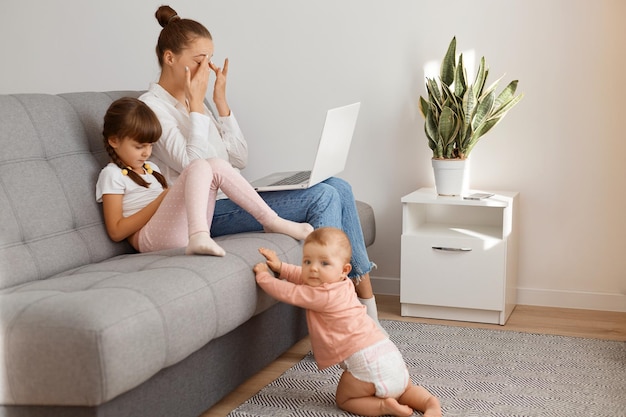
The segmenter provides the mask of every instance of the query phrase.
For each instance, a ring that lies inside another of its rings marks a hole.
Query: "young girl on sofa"
[[[229,198],[248,212],[263,225],[265,231],[285,234],[299,240],[303,239],[314,229],[311,225],[282,219],[270,208],[244,178],[226,161],[217,158],[194,160],[170,186],[155,164],[149,162],[153,143],[159,139],[162,133],[158,118],[146,104],[135,98],[122,98],[112,103],[105,116],[103,129],[104,145],[112,161],[100,173],[96,187],[96,200],[103,203],[104,218],[108,235],[115,241],[127,239],[138,252],[147,252],[186,246],[186,254],[225,256],[225,251],[210,236],[210,229],[217,192],[220,188]]]

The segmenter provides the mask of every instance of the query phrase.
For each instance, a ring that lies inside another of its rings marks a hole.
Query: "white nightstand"
[[[465,200],[461,197],[439,197],[434,189],[422,188],[402,198],[403,212],[401,246],[401,287],[400,291],[401,315],[406,316],[504,324],[516,305],[517,254],[517,216],[518,192],[496,192],[494,196],[483,200]]]

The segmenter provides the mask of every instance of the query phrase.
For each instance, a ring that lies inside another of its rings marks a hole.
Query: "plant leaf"
[[[442,96],[437,83],[434,79],[427,79],[426,85],[429,96],[430,101],[437,106],[440,112],[443,103]]]
[[[465,154],[467,156],[478,142],[480,138],[493,128],[494,126],[498,124],[501,118],[497,118],[495,119],[490,119],[486,121],[482,124],[474,131],[470,140],[468,144],[467,143],[467,148]]]
[[[465,154],[466,152],[466,148],[472,133],[472,120],[476,111],[477,99],[473,85],[470,85],[463,97],[463,122],[458,141],[458,148],[460,153]]]
[[[462,108],[462,98],[457,96],[451,91],[449,86],[442,84],[442,96],[445,100],[444,101],[443,106],[447,105],[452,108],[457,115],[460,115]]]
[[[480,97],[480,99],[490,94],[495,90],[496,90],[500,81],[502,80],[503,76],[499,78],[491,84],[485,89],[483,91]]]
[[[518,80],[514,80],[510,82],[498,96],[495,103],[495,107],[496,111],[503,106],[507,104],[512,101],[518,84]]]
[[[455,73],[456,57],[455,58],[456,50],[456,37],[453,37],[450,43],[447,51],[442,62],[440,72],[440,78],[443,83],[450,86],[454,80]]]
[[[455,95],[458,97],[463,97],[467,88],[466,72],[463,63],[463,55],[460,53],[458,62],[455,73],[454,83],[455,91]]]
[[[478,99],[479,103],[476,107],[476,111],[473,117],[472,122],[472,127],[475,135],[482,123],[489,118],[496,96],[495,89],[492,89],[487,95],[483,95],[483,97]]]
[[[513,106],[514,106],[522,99],[524,95],[520,93],[520,95],[514,97],[507,102],[503,104],[498,108],[494,111],[491,117],[494,117],[503,118]]]
[[[477,72],[476,77],[474,84],[475,94],[478,98],[481,96],[488,74],[488,69],[485,58],[483,56],[480,61],[479,68]]]
[[[453,109],[447,106],[446,105],[443,109],[439,119],[439,128],[438,130],[439,136],[442,141],[445,148],[449,148],[449,145],[453,144],[456,137],[458,133],[460,126],[458,122],[458,118]]]
[[[433,113],[429,112],[427,115],[424,126],[425,132],[427,137],[429,141],[429,147],[434,150],[434,145],[437,140],[439,135],[438,130],[437,121]]]
[[[487,120],[477,128],[474,132],[472,140],[473,142],[477,141],[477,140],[488,132],[500,122],[501,118],[492,118],[494,119],[489,119]]]
[[[420,112],[424,118],[425,119],[427,118],[427,114],[431,111],[430,108],[430,103],[421,96],[420,95],[419,102],[419,108]]]

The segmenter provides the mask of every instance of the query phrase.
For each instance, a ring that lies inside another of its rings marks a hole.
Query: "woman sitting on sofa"
[[[163,133],[153,150],[154,158],[170,181],[176,178],[189,163],[196,159],[219,158],[229,161],[236,169],[243,169],[247,162],[247,144],[226,99],[226,83],[229,63],[227,58],[222,69],[211,62],[214,48],[211,34],[202,24],[190,19],[181,19],[170,6],[160,6],[155,16],[163,28],[159,36],[156,51],[161,70],[159,81],[151,85],[148,92],[139,97],[151,107],[161,122]],[[310,223],[313,227],[332,226],[344,230],[349,236],[353,249],[351,278],[355,281],[357,294],[371,317],[377,320],[377,310],[369,275],[374,265],[368,258],[354,197],[350,185],[343,180],[333,177],[306,190],[265,192],[259,194],[280,217],[297,222]],[[251,216],[229,199],[219,199],[216,204],[211,231],[212,236],[261,230],[262,226]],[[218,113],[214,115],[204,103],[211,72],[215,74],[213,101]]]

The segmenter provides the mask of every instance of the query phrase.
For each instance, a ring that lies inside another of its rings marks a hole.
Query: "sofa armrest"
[[[365,243],[366,247],[370,246],[374,243],[376,235],[376,228],[374,212],[372,207],[368,204],[362,201],[356,200],[356,205],[362,228]]]

